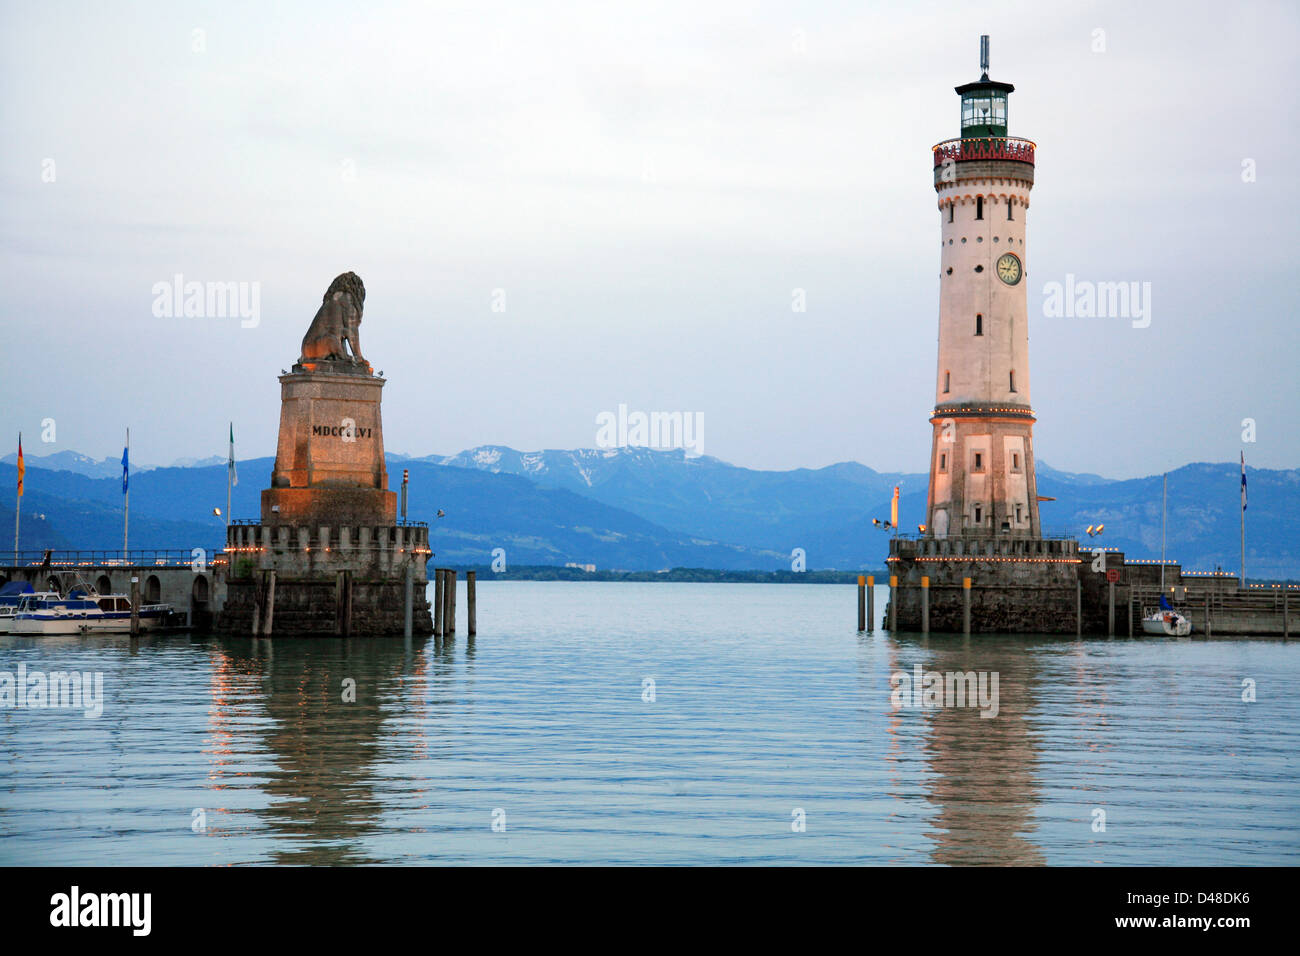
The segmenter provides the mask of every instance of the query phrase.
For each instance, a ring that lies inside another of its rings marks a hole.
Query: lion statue
[[[302,341],[300,362],[318,360],[350,361],[356,364],[369,366],[362,354],[359,343],[359,330],[364,306],[365,290],[361,277],[352,272],[346,272],[336,277],[326,291],[322,303]],[[350,346],[352,353],[349,357],[345,346]]]

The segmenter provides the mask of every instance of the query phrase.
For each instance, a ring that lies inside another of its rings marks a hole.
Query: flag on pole
[[[1241,509],[1243,513],[1247,510],[1247,480],[1244,462],[1244,450],[1241,454]]]
[[[21,434],[20,432],[18,445],[17,468],[17,497],[21,498],[24,493],[25,462],[21,442]]]
[[[124,449],[122,460],[122,488],[124,496],[128,492],[129,476],[129,436],[128,442]]]
[[[894,489],[891,504],[891,523],[894,528],[898,528],[898,512],[900,488],[896,485]]]
[[[228,466],[228,473],[230,480],[232,487],[238,483],[236,466],[234,454],[233,431],[233,421],[230,426]]]

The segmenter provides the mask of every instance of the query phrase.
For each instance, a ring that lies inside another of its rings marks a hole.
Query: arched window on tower
[[[978,220],[983,220],[983,197],[979,195],[976,199],[976,214],[975,218]]]
[[[1013,202],[1011,197],[1008,197],[1007,204],[1007,221],[1013,221]]]
[[[944,386],[943,393],[950,393],[950,371],[945,370],[944,377]]]
[[[955,203],[949,203],[949,217],[948,222],[950,223],[954,222]]]
[[[1012,369],[1009,374],[1009,383],[1011,392],[1016,392],[1015,373]]]
[[[975,336],[983,336],[982,323],[983,318],[982,314],[977,314],[975,324]]]

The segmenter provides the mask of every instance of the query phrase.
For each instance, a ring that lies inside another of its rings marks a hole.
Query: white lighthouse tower
[[[988,77],[988,36],[981,38],[981,78],[955,88],[961,99],[961,135],[933,147],[934,177],[941,231],[938,356],[926,535],[934,538],[1000,536],[1035,538],[1041,536],[1033,451],[1026,295],[1028,261],[1027,216],[1035,169],[1035,143],[1007,135],[1007,100],[1014,86]]]

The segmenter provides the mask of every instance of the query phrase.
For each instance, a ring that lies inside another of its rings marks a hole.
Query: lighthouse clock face
[[[1022,277],[1022,267],[1019,258],[1011,253],[1006,253],[999,258],[996,264],[997,274],[1002,281],[1009,285],[1016,285]]]

